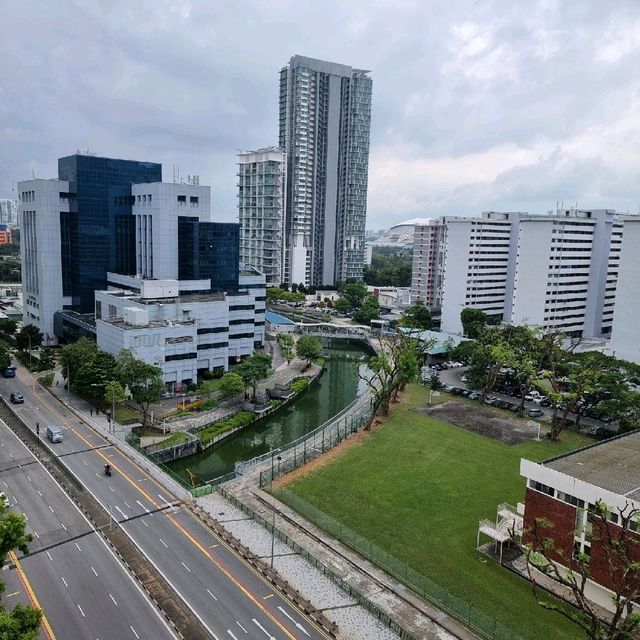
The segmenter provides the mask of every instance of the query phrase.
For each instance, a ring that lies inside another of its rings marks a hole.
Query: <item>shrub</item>
[[[231,430],[249,425],[254,421],[255,417],[254,413],[249,411],[240,411],[219,422],[213,424],[200,431],[199,434],[202,444],[204,445],[213,440],[216,436]]]
[[[291,390],[298,394],[308,386],[309,382],[308,378],[300,378],[292,382],[290,386]]]
[[[54,378],[54,373],[49,373],[39,378],[39,382],[44,386],[48,388],[52,385]]]

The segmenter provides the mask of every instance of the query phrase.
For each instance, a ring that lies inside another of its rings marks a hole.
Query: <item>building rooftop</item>
[[[637,430],[541,463],[544,466],[614,493],[625,496],[634,500],[640,500],[640,430]]]
[[[265,321],[271,324],[291,325],[295,324],[291,320],[279,314],[270,311],[265,311]]]

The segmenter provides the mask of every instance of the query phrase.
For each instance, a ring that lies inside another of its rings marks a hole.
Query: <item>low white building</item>
[[[135,357],[161,367],[166,384],[195,382],[199,371],[210,371],[216,368],[228,369],[229,363],[234,363],[263,346],[265,337],[264,305],[265,291],[264,276],[255,270],[243,270],[240,275],[240,287],[237,293],[229,294],[207,291],[209,282],[146,279],[109,273],[110,290],[96,292],[96,319],[97,341],[99,348],[116,355],[123,349],[130,349]]]

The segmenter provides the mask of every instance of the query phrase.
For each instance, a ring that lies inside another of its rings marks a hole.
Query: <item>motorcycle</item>
[[[109,464],[105,464],[104,469],[104,471],[105,475],[110,477],[112,475],[111,472],[111,467]]]

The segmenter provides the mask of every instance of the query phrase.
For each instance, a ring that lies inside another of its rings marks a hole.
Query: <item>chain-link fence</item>
[[[483,637],[492,640],[523,640],[519,636],[489,616],[478,610],[470,603],[450,593],[423,575],[412,569],[370,541],[359,535],[299,496],[284,488],[274,493],[277,497],[306,518],[360,554],[409,587],[418,594],[449,614]]]
[[[254,464],[270,461],[270,466],[260,472],[260,487],[268,485],[277,477],[298,468],[319,455],[331,449],[354,433],[371,420],[374,408],[374,401],[370,394],[366,393],[352,403],[341,412],[316,429],[282,448],[271,452],[237,467],[236,472],[241,473]]]

